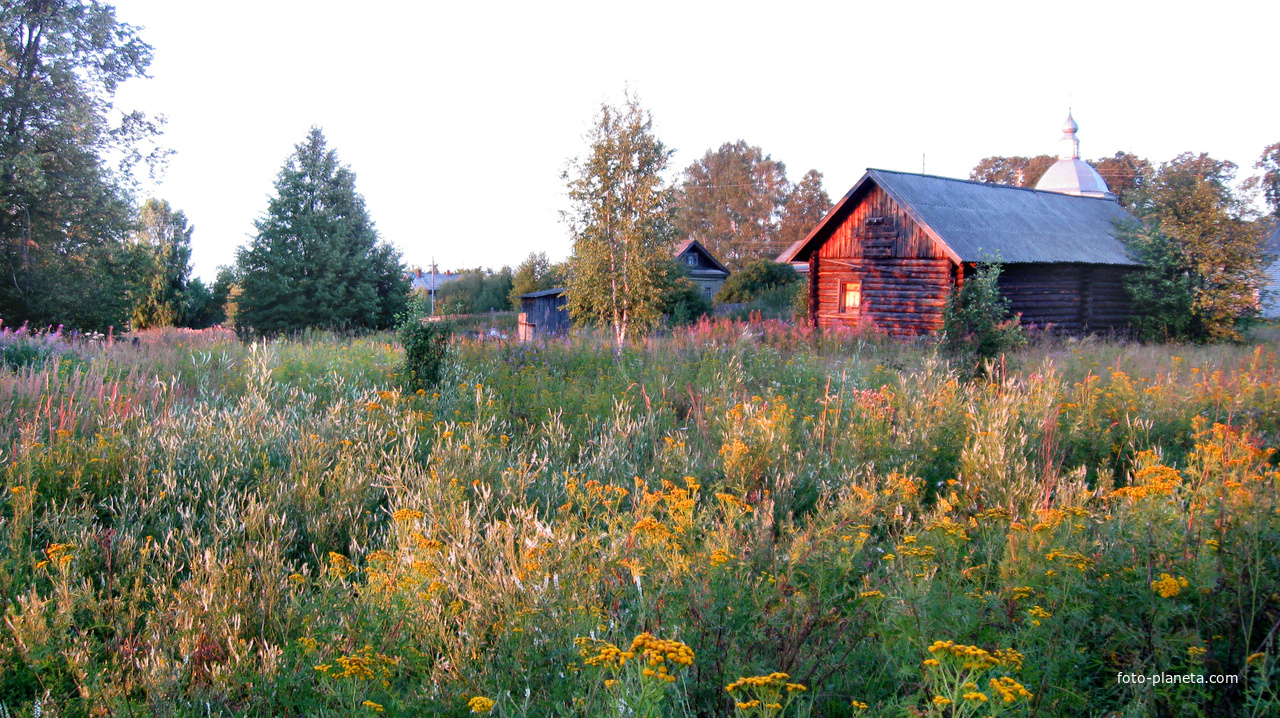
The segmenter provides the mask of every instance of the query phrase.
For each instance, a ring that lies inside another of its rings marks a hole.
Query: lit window
[[[848,282],[842,284],[841,299],[840,309],[841,313],[854,313],[859,309],[861,301],[861,287],[860,282]]]
[[[694,267],[698,266],[698,257],[694,254],[686,255],[685,261],[688,266]]]

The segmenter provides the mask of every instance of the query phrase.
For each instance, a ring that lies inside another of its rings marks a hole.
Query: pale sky
[[[398,2],[114,0],[121,20],[143,27],[142,36],[156,51],[149,78],[123,85],[116,106],[169,117],[163,144],[176,151],[160,186],[146,190],[186,212],[194,227],[194,271],[208,281],[253,233],[283,162],[312,125],[320,126],[343,163],[351,167],[382,237],[401,247],[407,264],[449,268],[514,265],[534,250],[562,260],[571,246],[558,212],[569,207],[560,174],[569,159],[586,151],[584,136],[602,101],[617,102],[629,86],[653,116],[657,136],[674,150],[676,172],[724,142],[745,140],[785,163],[793,182],[811,167],[821,171],[834,201],[869,167],[920,172],[963,178],[983,156],[1054,154],[1068,106],[1073,106],[1084,158],[1130,151],[1159,163],[1189,150],[1236,162],[1246,177],[1265,146],[1280,141],[1280,99],[1275,78],[1280,2],[1204,2],[755,2]]]

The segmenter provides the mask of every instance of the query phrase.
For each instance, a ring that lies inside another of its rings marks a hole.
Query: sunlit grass
[[[1280,507],[1273,453],[1280,429],[1280,370],[1266,329],[1258,346],[1169,347],[1061,338],[1036,342],[981,383],[961,382],[927,342],[900,344],[874,337],[818,335],[773,321],[749,326],[721,321],[649,341],[615,356],[606,343],[587,338],[533,345],[462,339],[438,389],[404,397],[395,385],[400,352],[388,337],[317,337],[245,346],[227,332],[153,332],[133,341],[70,343],[40,361],[0,372],[0,636],[0,704],[13,714],[108,715],[627,715],[638,706],[654,715],[980,715],[1265,714],[1276,709],[1275,626],[1280,618]],[[603,646],[626,647],[646,636],[682,659],[627,669],[589,664]],[[1123,673],[1237,674],[1238,683],[1137,685],[1116,680]],[[945,641],[999,661],[968,668]],[[724,690],[744,678],[787,675],[746,692]]]

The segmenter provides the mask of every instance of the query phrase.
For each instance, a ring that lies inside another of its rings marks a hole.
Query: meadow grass
[[[1272,451],[1280,438],[1280,369],[1270,328],[1252,346],[1162,347],[1115,341],[1042,338],[977,381],[963,381],[927,340],[907,344],[859,334],[820,334],[779,322],[718,321],[639,343],[617,354],[592,336],[533,344],[459,338],[438,388],[406,396],[397,389],[399,350],[389,337],[341,338],[322,335],[248,346],[222,330],[143,332],[136,342],[66,341],[0,371],[0,715],[61,715],[714,716],[1275,715],[1280,588],[1280,478]],[[1134,682],[1127,674],[1227,675],[1231,683]]]

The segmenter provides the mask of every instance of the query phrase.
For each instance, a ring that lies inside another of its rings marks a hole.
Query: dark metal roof
[[[880,187],[959,262],[973,262],[997,260],[1009,263],[1077,263],[1134,265],[1115,235],[1116,222],[1138,222],[1127,210],[1111,200],[926,175],[870,169],[805,239],[795,243],[777,259],[784,262],[807,258],[845,218],[863,192],[871,183]]]
[[[528,298],[539,298],[559,295],[565,292],[566,288],[563,287],[559,288],[555,288],[519,295],[519,298],[523,299]]]

